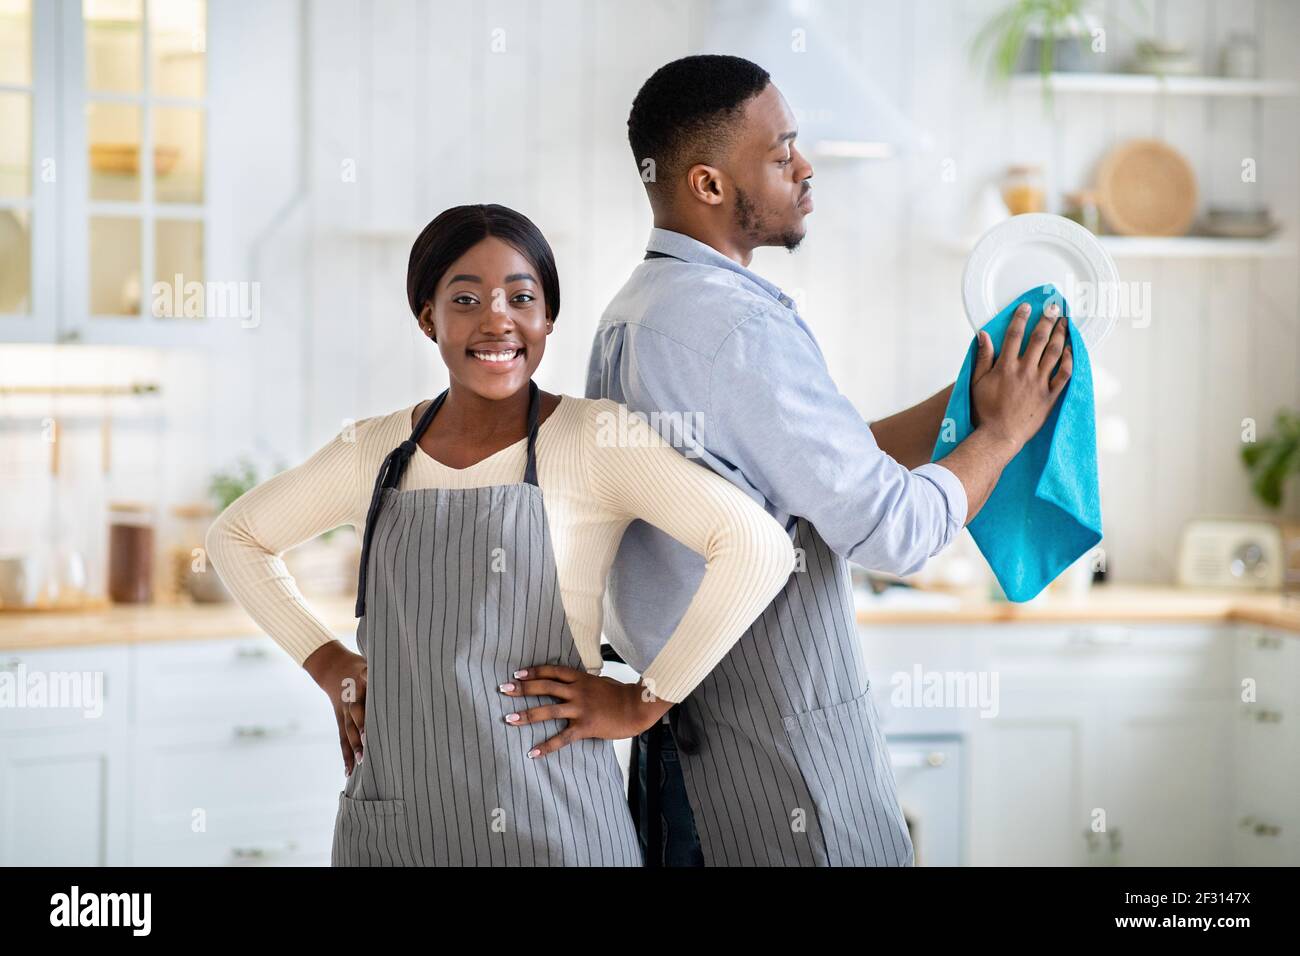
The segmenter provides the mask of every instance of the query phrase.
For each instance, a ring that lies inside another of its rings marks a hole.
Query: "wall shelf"
[[[1212,76],[1163,76],[1143,74],[1105,73],[1079,73],[1050,73],[1046,83],[1053,93],[1123,94],[1150,95],[1155,94],[1201,96],[1269,97],[1294,97],[1300,94],[1300,87],[1292,81],[1261,79],[1236,79]],[[1021,91],[1041,91],[1044,81],[1040,74],[1015,74],[1010,80],[1011,89]]]
[[[1199,236],[1157,237],[1100,236],[1101,243],[1115,260],[1140,259],[1204,259],[1231,260],[1292,259],[1297,257],[1297,243],[1287,235],[1276,235],[1266,239],[1239,239]],[[974,247],[975,239],[942,239],[939,244],[954,255],[967,256]]]
[[[1279,259],[1294,258],[1297,252],[1296,243],[1285,237],[1274,236],[1266,239],[1240,239],[1192,236],[1174,237],[1146,237],[1102,236],[1102,244],[1115,259],[1150,258],[1173,259]]]

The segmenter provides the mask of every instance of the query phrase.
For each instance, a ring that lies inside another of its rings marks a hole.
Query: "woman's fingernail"
[[[520,719],[520,715],[517,713],[512,713],[505,716],[505,721],[508,723],[517,723]]]
[[[1016,310],[1017,314],[1027,314],[1030,308],[1029,303],[1022,303]]]
[[[1056,318],[1060,312],[1059,306],[1055,303],[1049,303],[1044,310],[1044,314],[1050,318]]]
[[[539,749],[534,748],[527,753],[527,758],[534,759],[540,756],[541,753]]]
[[[526,678],[527,674],[527,670],[519,670],[514,672],[512,676],[518,679]]]
[[[504,683],[499,686],[499,690],[504,693],[514,690],[514,683]]]
[[[355,762],[359,764],[363,759],[363,753],[361,750],[354,751]]]

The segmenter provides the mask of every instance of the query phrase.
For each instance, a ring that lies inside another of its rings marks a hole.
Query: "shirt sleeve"
[[[946,547],[965,524],[968,502],[959,478],[940,463],[926,463],[910,471],[879,448],[869,424],[837,389],[816,343],[792,316],[763,310],[749,317],[728,335],[713,360],[708,391],[709,407],[704,425],[705,445],[733,465],[782,512],[806,518],[836,553],[866,568],[905,576],[920,569],[927,559]]]
[[[645,685],[660,699],[679,703],[715,666],[785,584],[794,567],[794,551],[789,535],[770,515],[727,480],[683,456],[653,431],[643,418],[623,412],[615,401],[594,401],[585,422],[582,446],[592,492],[609,510],[628,519],[641,519],[661,530],[704,557],[707,570],[671,637],[641,675]]]
[[[364,523],[364,516],[359,513],[358,454],[354,431],[337,436],[303,463],[256,486],[228,506],[207,531],[206,546],[209,560],[233,595],[256,623],[300,665],[317,649],[337,637],[309,606],[281,557],[285,551],[339,525]]]

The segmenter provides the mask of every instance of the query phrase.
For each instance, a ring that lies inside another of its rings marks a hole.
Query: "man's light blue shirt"
[[[703,243],[677,232],[654,228],[646,249],[669,256],[642,261],[607,307],[598,326],[589,363],[586,397],[608,397],[645,416],[667,441],[740,487],[793,533],[796,517],[806,518],[835,552],[864,568],[899,574],[913,573],[950,542],[966,523],[967,499],[961,482],[944,466],[930,462],[910,471],[880,450],[868,424],[834,385],[819,345],[789,298],[775,285]],[[705,567],[703,557],[643,521],[635,521],[627,530],[611,570],[605,602],[605,634],[633,668],[643,671],[668,639],[696,590]]]

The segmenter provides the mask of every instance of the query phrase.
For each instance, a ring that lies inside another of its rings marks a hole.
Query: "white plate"
[[[1032,213],[1013,217],[987,231],[975,245],[963,272],[963,303],[970,323],[977,331],[1020,294],[1033,287],[1051,283],[1068,302],[1071,318],[1091,353],[1096,351],[1115,326],[1116,310],[1108,306],[1119,293],[1117,267],[1095,235],[1077,223],[1057,215]]]

